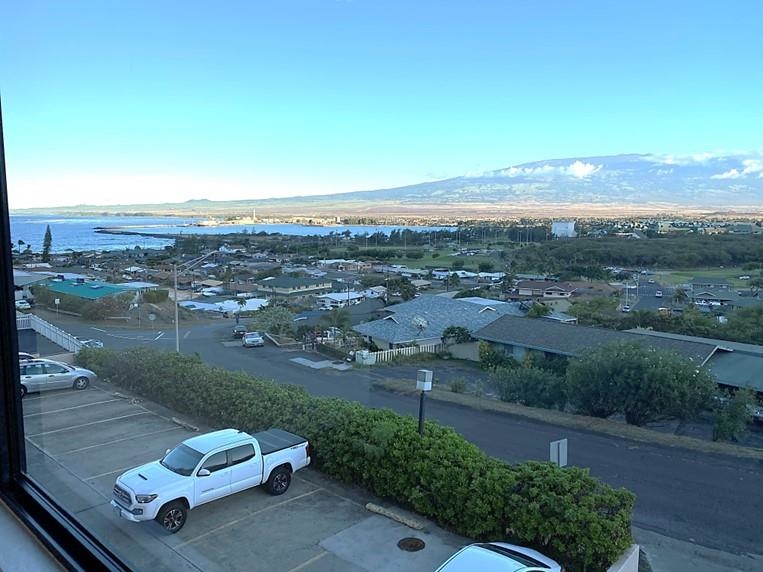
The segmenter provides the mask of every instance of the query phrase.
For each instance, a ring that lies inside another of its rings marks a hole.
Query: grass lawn
[[[717,278],[726,279],[732,287],[747,287],[748,280],[739,280],[738,277],[744,275],[754,275],[755,271],[746,271],[739,267],[727,267],[723,268],[715,267],[710,268],[700,268],[676,271],[667,270],[661,271],[655,271],[654,278],[659,282],[665,285],[677,285],[691,282],[693,278]]]
[[[404,256],[387,260],[387,264],[400,264],[412,268],[451,268],[454,261],[462,261],[465,265],[459,269],[475,272],[479,271],[479,263],[488,262],[493,264],[492,272],[504,271],[505,261],[495,256],[476,255],[472,256],[454,256],[456,249],[448,248],[442,248],[432,251],[425,246],[410,246],[404,251],[403,247],[377,247],[381,250],[393,250],[401,252]],[[423,258],[417,259],[405,258],[406,250],[424,252]],[[345,248],[331,249],[331,257],[342,258],[347,255]],[[349,253],[349,257],[353,259],[353,253]],[[474,245],[475,250],[480,247],[478,245]],[[377,248],[369,246],[369,248]]]

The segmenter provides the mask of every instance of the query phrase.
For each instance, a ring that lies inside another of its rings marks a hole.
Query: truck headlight
[[[149,503],[156,499],[158,495],[156,494],[151,494],[149,495],[136,495],[136,500],[137,502],[142,504]]]

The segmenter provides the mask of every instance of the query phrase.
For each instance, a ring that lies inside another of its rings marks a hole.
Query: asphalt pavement
[[[615,487],[626,487],[637,494],[633,523],[638,539],[640,530],[646,546],[665,554],[683,554],[682,543],[708,551],[700,554],[721,554],[735,563],[725,569],[745,571],[763,570],[763,496],[763,465],[760,461],[700,453],[559,427],[508,415],[481,411],[429,400],[426,409],[426,417],[453,427],[487,453],[509,462],[548,459],[549,441],[568,438],[570,464],[588,468],[594,476]],[[345,371],[314,370],[289,361],[296,356],[312,357],[299,351],[283,350],[268,344],[263,348],[226,347],[234,320],[217,320],[181,329],[181,352],[188,354],[198,353],[207,364],[246,371],[263,378],[304,385],[312,394],[342,397],[372,407],[386,407],[403,414],[418,415],[418,402],[416,398],[373,389],[374,376],[397,377],[395,366]],[[108,327],[98,336],[109,347],[117,349],[143,344],[166,350],[175,348],[174,332],[145,331]],[[60,326],[78,336],[96,337],[92,327],[68,319]],[[693,565],[686,569],[715,571],[708,559],[706,568]],[[440,362],[433,362],[435,369],[450,367]],[[657,565],[654,572],[675,570]],[[400,369],[401,375],[409,375],[409,367]]]

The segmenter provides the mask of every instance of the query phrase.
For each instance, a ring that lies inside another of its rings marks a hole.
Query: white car
[[[18,310],[29,310],[32,308],[31,307],[30,303],[26,300],[16,300],[15,303],[15,308]]]
[[[466,546],[452,556],[435,571],[437,572],[563,572],[562,565],[535,550],[521,546],[500,542],[491,542],[489,543],[477,543]]]
[[[272,429],[251,435],[235,429],[224,429],[187,439],[173,449],[167,451],[164,457],[127,471],[117,478],[113,491],[112,508],[121,518],[134,522],[156,520],[168,533],[176,533],[185,525],[188,511],[198,506],[262,484],[272,496],[284,494],[289,488],[292,473],[309,465],[311,461],[311,449],[307,439],[280,429]]]
[[[242,347],[260,347],[264,346],[264,340],[260,333],[255,331],[255,332],[246,332],[242,338]]]

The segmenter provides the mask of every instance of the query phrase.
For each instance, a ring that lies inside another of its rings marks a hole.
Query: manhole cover
[[[412,552],[419,551],[425,547],[425,543],[420,539],[412,537],[407,537],[400,540],[396,545],[402,550]]]

